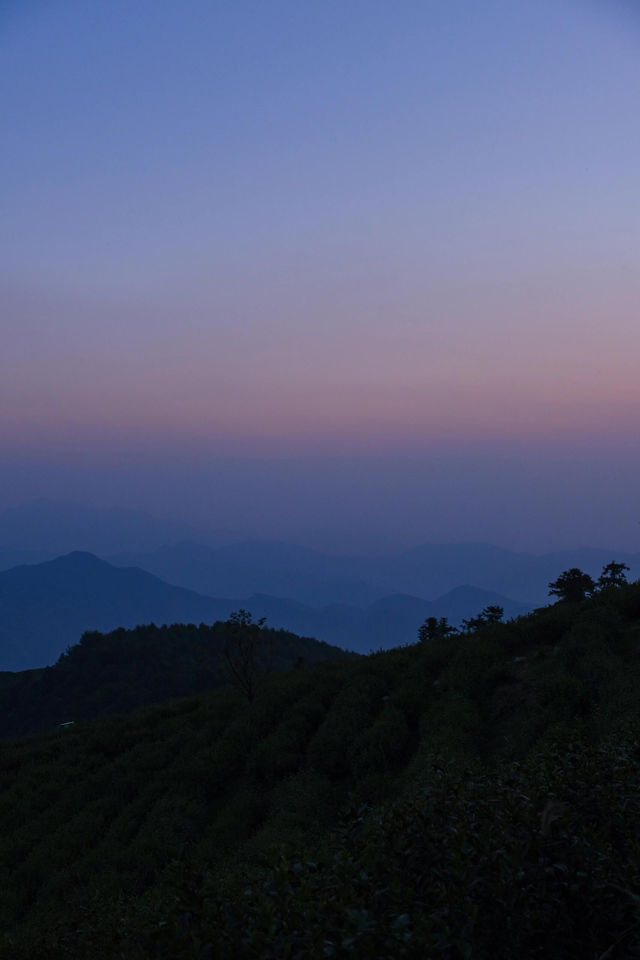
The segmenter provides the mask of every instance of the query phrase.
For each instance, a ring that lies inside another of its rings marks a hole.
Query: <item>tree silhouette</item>
[[[457,632],[456,628],[449,624],[446,617],[437,618],[428,616],[418,630],[418,640],[421,642],[427,642],[443,638]]]
[[[486,625],[500,622],[504,614],[504,608],[498,605],[489,605],[480,612],[477,617],[463,620],[463,625],[467,631],[475,631]]]
[[[596,590],[596,584],[590,575],[577,568],[572,568],[562,573],[555,581],[549,583],[549,594],[558,597],[560,602],[577,602],[582,600]]]
[[[243,609],[232,613],[226,623],[226,637],[223,649],[223,660],[230,680],[247,698],[250,704],[254,700],[257,690],[267,674],[271,671],[273,662],[273,631],[263,629],[267,618],[260,618],[257,622],[253,621],[252,614]]]
[[[629,571],[629,566],[624,563],[612,561],[603,567],[602,572],[596,584],[601,591],[610,588],[616,588],[625,585],[627,582],[626,571]]]

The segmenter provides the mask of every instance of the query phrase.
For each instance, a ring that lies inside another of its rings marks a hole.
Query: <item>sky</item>
[[[584,544],[640,550],[640,377],[640,11],[624,0],[398,0],[272,0],[268,3],[242,0],[9,0],[0,7],[0,75],[3,140],[0,166],[0,509],[39,495],[145,508],[181,519],[343,550],[436,541],[479,540],[537,551]]]

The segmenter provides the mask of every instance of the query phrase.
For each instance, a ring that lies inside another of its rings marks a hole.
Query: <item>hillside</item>
[[[516,957],[635,957],[640,946],[637,888],[640,736],[640,583],[598,591],[591,601],[561,602],[518,619],[366,657],[326,662],[272,677],[252,706],[231,688],[0,746],[0,870],[11,882],[2,885],[0,913],[4,954],[24,958],[217,958],[344,957],[423,960],[425,956],[509,960]]]
[[[149,624],[109,632],[87,631],[50,667],[13,672],[0,672],[0,737],[39,732],[68,721],[85,720],[168,699],[211,690],[229,681],[222,662],[222,651],[227,634],[227,621],[218,620],[212,625],[175,623],[170,626]],[[445,615],[456,623],[464,613],[469,618],[489,603],[497,603],[503,598],[470,588],[460,588],[434,605],[417,598],[399,596],[386,598],[365,611],[354,608],[328,608],[319,611],[276,598],[254,597],[249,602],[258,617],[291,622],[298,629],[313,629],[346,644],[352,639],[371,648],[396,645],[396,640],[415,639],[418,625],[431,615]],[[324,659],[346,656],[343,648],[284,630],[264,627],[265,636],[271,638],[274,655],[273,669],[289,669],[301,660],[310,666]],[[221,608],[231,612],[231,601],[219,601]]]
[[[229,674],[224,664],[223,649],[230,634],[228,622],[218,621],[212,625],[176,624],[159,627],[151,624],[128,630],[122,628],[107,634],[96,632],[85,633],[78,644],[73,645],[54,665],[45,669],[0,674],[0,736],[15,736],[47,730],[69,721],[79,721],[131,710],[142,705],[211,690],[229,683]],[[288,670],[301,663],[312,665],[326,659],[347,656],[342,649],[285,631],[265,627],[262,631],[263,643],[271,649],[271,670]]]

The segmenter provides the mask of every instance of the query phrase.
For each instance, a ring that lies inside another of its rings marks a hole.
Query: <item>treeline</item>
[[[235,686],[35,738],[0,744],[0,926],[7,931],[0,951],[19,960],[191,958],[417,958],[633,957],[640,947],[637,883],[640,739],[640,584],[620,584],[580,600],[566,599],[507,624],[491,618],[467,630],[366,657],[336,659],[270,676],[251,700]]]
[[[69,648],[54,666],[38,670],[0,674],[0,736],[15,736],[47,730],[63,723],[82,721],[105,715],[126,712],[143,705],[214,689],[232,680],[224,653],[235,630],[233,619],[211,624],[142,625],[130,630],[119,629],[109,633],[86,632],[77,644]],[[261,638],[271,652],[270,669],[277,671],[304,664],[312,665],[330,657],[345,657],[345,652],[339,648],[283,630],[274,630],[261,624]]]
[[[610,595],[610,592],[628,584],[627,575],[630,569],[626,563],[612,561],[603,567],[600,575],[596,580],[579,568],[571,568],[562,573],[558,578],[548,584],[549,596],[557,598],[558,602],[575,603],[598,594]],[[488,605],[477,616],[462,620],[461,630],[448,623],[447,618],[427,617],[418,632],[418,640],[428,642],[460,632],[475,632],[490,624],[500,622],[504,615],[504,608],[498,605]]]

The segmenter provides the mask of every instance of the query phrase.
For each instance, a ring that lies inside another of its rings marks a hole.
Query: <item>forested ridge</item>
[[[418,643],[369,656],[298,665],[266,678],[251,702],[237,685],[0,744],[0,840],[1,954],[21,958],[297,958],[493,958],[533,957],[628,958],[640,956],[639,822],[640,644],[640,583],[584,583],[578,595],[576,578],[557,581],[559,602],[507,623],[479,616],[460,633],[424,629]]]
[[[132,629],[120,629],[106,633],[88,631],[51,666],[38,670],[0,673],[0,736],[19,735],[44,731],[65,722],[86,720],[131,710],[143,705],[214,689],[229,682],[223,654],[229,632],[229,621],[218,621],[211,625],[182,623],[167,625],[144,624]],[[298,663],[314,664],[326,658],[347,656],[342,649],[308,637],[300,637],[288,631],[263,627],[262,638],[272,651],[271,670],[287,669]]]

